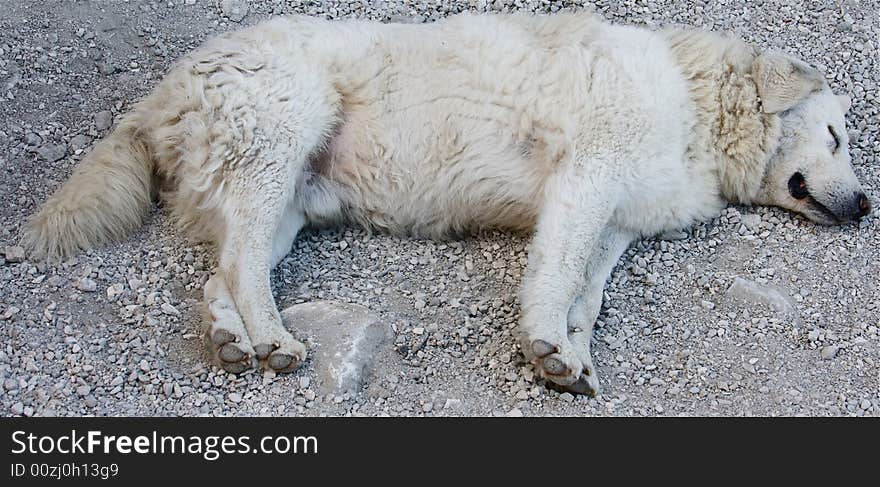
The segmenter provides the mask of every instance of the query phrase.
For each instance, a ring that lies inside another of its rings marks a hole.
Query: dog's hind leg
[[[251,340],[251,335],[244,323],[227,284],[226,274],[222,271],[208,279],[204,288],[209,327],[205,332],[209,350],[217,364],[229,372],[239,373],[253,366],[254,359],[260,358]],[[305,223],[305,219],[301,211],[289,204],[282,217],[272,243],[270,268],[274,268],[289,251],[296,236]],[[294,343],[287,332],[273,326],[268,330],[255,330],[255,335],[266,343],[279,344],[279,353],[285,353],[281,344],[286,343],[291,351],[302,354],[298,361],[304,358],[305,350]],[[269,367],[283,371],[292,370],[297,365],[292,363],[284,367],[286,360],[278,357],[266,362]],[[265,346],[261,346],[262,358],[265,359]],[[264,337],[266,333],[277,336]]]
[[[276,267],[290,251],[293,243],[306,222],[306,218],[304,213],[299,207],[295,201],[288,204],[272,244],[271,268]]]
[[[245,161],[224,177],[224,195],[218,211],[223,224],[222,237],[219,242],[218,278],[223,280],[240,318],[241,326],[229,319],[224,329],[236,338],[242,355],[251,354],[266,368],[281,372],[288,372],[296,369],[306,358],[306,348],[285,329],[271,291],[270,270],[288,253],[297,234],[306,220],[295,193],[299,181],[304,175],[308,158],[318,144],[302,143],[302,147],[285,143],[280,150],[266,150]],[[231,361],[233,369],[241,368],[236,351],[230,349],[229,334],[213,332],[209,335],[212,349],[222,365],[229,371]]]
[[[284,328],[270,285],[270,271],[288,252],[305,219],[298,190],[307,171],[309,161],[327,142],[339,120],[340,112],[339,94],[322,70],[303,62],[301,58],[292,56],[281,62],[264,64],[259,52],[251,52],[252,46],[234,46],[231,51],[209,52],[206,61],[196,65],[207,86],[206,100],[215,105],[206,116],[210,134],[206,159],[199,167],[189,169],[198,176],[206,172],[214,177],[214,192],[209,199],[214,217],[212,223],[218,251],[218,269],[205,293],[209,309],[216,312],[207,337],[212,353],[224,368],[233,371],[244,370],[256,359],[266,368],[281,372],[294,371],[306,358],[306,347]]]
[[[294,185],[290,180],[299,176],[295,173],[288,173],[288,163],[274,164],[270,161],[261,161],[258,174],[243,174],[227,182],[230,196],[224,203],[225,236],[220,244],[218,277],[224,279],[247,334],[256,358],[266,367],[281,372],[291,371],[299,366],[306,357],[306,347],[294,338],[283,326],[271,291],[270,270],[287,252],[304,221],[303,214],[289,210]],[[226,346],[216,341],[212,344],[222,352]],[[222,362],[227,359],[221,354],[217,353]]]
[[[243,322],[222,274],[216,274],[209,279],[204,286],[205,302],[208,326],[205,336],[209,351],[218,365],[231,373],[239,373],[251,368],[253,359],[256,355]]]

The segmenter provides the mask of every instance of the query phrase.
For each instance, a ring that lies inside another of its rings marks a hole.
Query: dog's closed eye
[[[836,153],[840,147],[840,139],[838,135],[834,129],[832,125],[828,125],[828,130],[831,135],[833,139],[833,143],[829,145],[832,147],[832,153]]]

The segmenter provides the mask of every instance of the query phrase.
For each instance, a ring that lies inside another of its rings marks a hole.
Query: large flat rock
[[[389,325],[380,321],[378,317],[362,306],[332,301],[317,301],[290,306],[281,312],[282,318],[286,327],[299,337],[307,336],[310,343],[309,352],[316,371],[319,390],[323,393],[341,394],[358,392],[372,372],[371,367],[382,347],[389,342],[392,333]]]
[[[726,294],[732,298],[750,303],[757,303],[768,307],[772,310],[785,315],[792,315],[795,311],[795,307],[793,302],[789,295],[783,291],[774,287],[760,284],[756,282],[739,277],[735,277],[733,282]]]

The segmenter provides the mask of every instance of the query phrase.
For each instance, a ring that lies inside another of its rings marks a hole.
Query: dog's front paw
[[[533,365],[538,376],[546,379],[563,390],[573,393],[595,397],[599,390],[599,381],[592,363],[589,350],[576,340],[528,337],[523,339],[522,346],[524,354]]]
[[[579,357],[583,367],[581,374],[576,382],[565,387],[566,390],[573,393],[587,395],[594,398],[599,392],[599,382],[597,373],[593,363],[590,348],[590,342],[592,333],[587,331],[574,331],[569,333],[569,340],[573,346],[575,352]]]
[[[563,386],[563,389],[574,394],[586,395],[590,397],[595,397],[599,391],[599,384],[598,377],[586,366],[583,371],[575,382],[571,384]]]
[[[534,366],[538,376],[544,378],[562,386],[570,386],[578,383],[583,370],[583,365],[570,342],[566,339],[539,338],[527,337],[522,344],[524,353]]]

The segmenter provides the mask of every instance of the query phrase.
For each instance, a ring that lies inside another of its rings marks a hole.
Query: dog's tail
[[[143,129],[145,120],[145,110],[142,105],[129,113],[109,136],[103,140],[78,164],[69,180],[49,198],[25,226],[23,243],[35,258],[65,259],[81,251],[108,241],[119,240],[141,225],[151,206],[155,192],[154,163]]]

